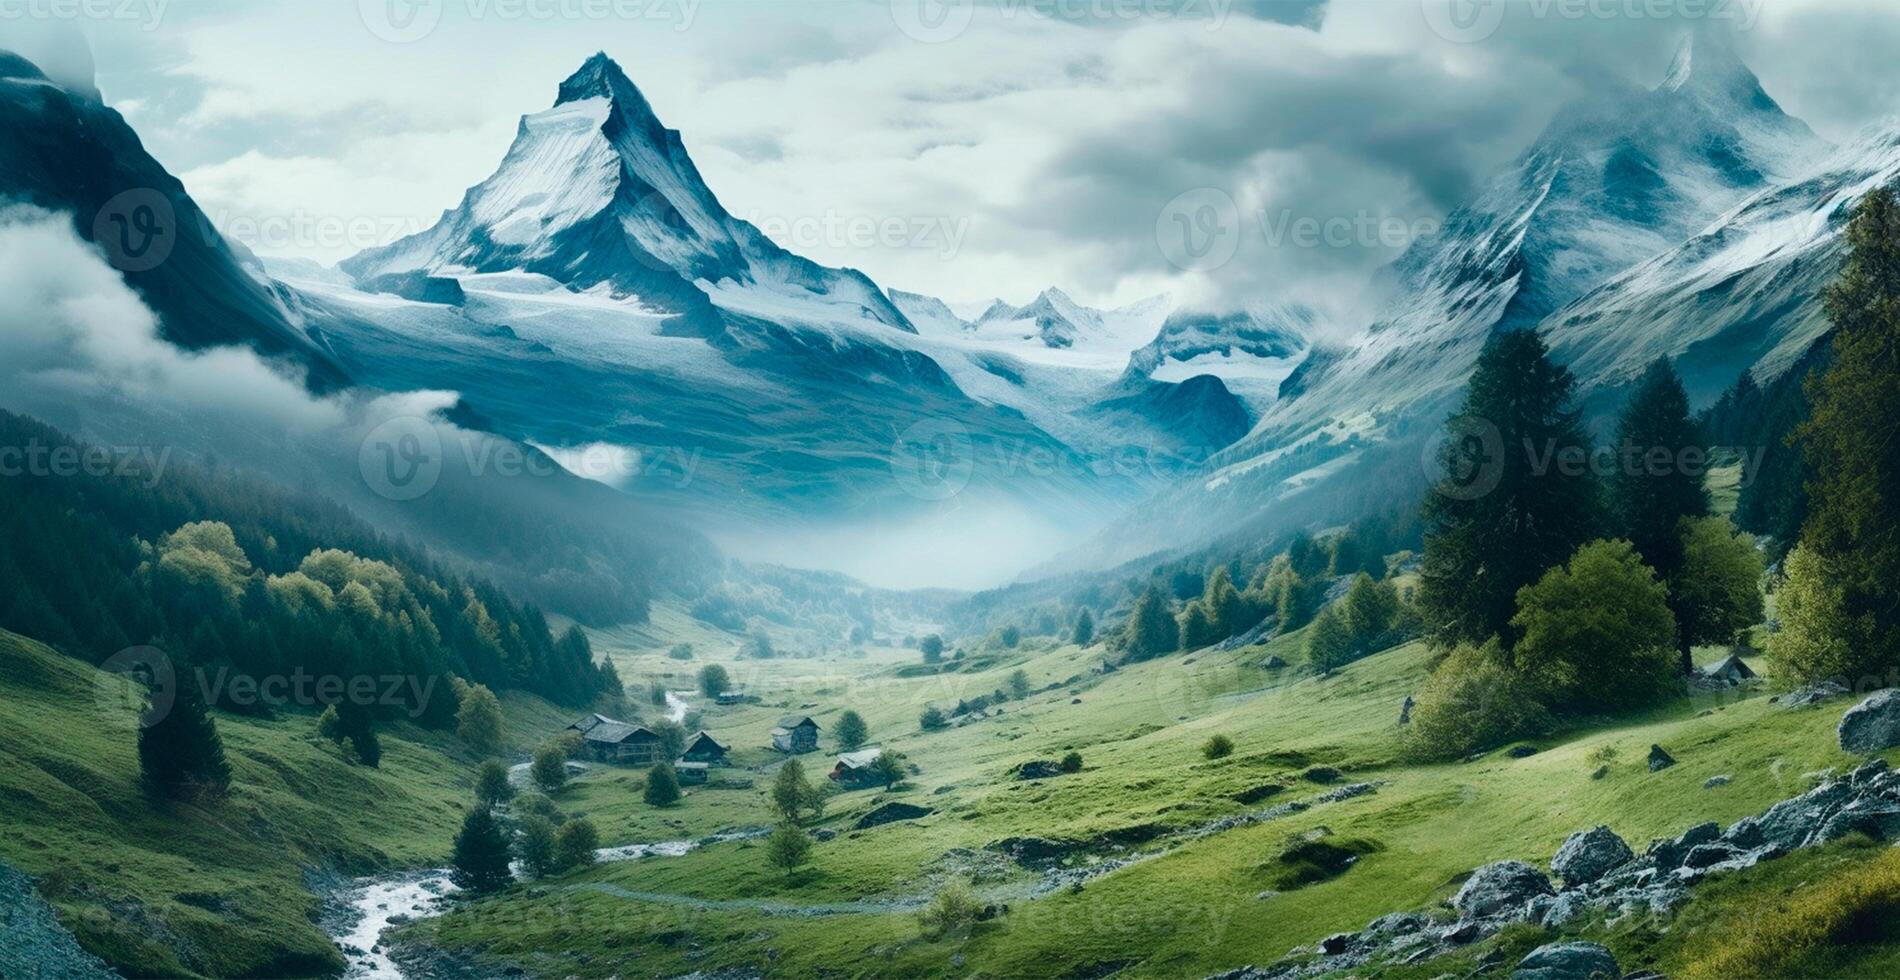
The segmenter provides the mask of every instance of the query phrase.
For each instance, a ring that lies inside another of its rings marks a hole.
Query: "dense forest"
[[[555,634],[538,608],[516,602],[489,583],[457,576],[408,543],[383,535],[333,503],[291,493],[242,472],[178,461],[101,465],[110,456],[27,417],[0,412],[0,447],[20,473],[0,484],[0,627],[36,638],[95,664],[128,647],[149,644],[221,681],[216,692],[247,691],[253,681],[289,675],[409,679],[380,710],[413,715],[426,724],[448,724],[456,707],[447,678],[459,677],[494,688],[525,690],[564,704],[581,705],[620,687],[609,666],[596,663],[586,638],[578,628]],[[218,702],[230,710],[267,710],[254,700]]]

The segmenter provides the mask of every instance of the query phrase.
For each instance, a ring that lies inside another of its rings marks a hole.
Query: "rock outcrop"
[[[1613,918],[1632,913],[1666,915],[1686,899],[1690,888],[1711,876],[1750,867],[1798,849],[1822,845],[1857,831],[1885,841],[1900,841],[1900,774],[1878,759],[1724,829],[1716,823],[1698,824],[1674,838],[1656,840],[1638,857],[1614,833],[1600,827],[1571,835],[1551,863],[1564,885],[1556,889],[1539,869],[1520,861],[1497,862],[1474,870],[1452,900],[1455,919],[1420,911],[1383,916],[1358,932],[1330,936],[1322,945],[1294,950],[1287,959],[1267,967],[1251,967],[1222,975],[1223,980],[1288,980],[1356,970],[1374,963],[1414,965],[1488,938],[1508,925],[1526,921],[1558,930],[1593,913]],[[1512,972],[1513,980],[1564,980],[1619,975],[1607,952],[1589,943],[1560,943],[1538,949]]]
[[[1874,694],[1847,711],[1838,726],[1837,734],[1840,747],[1845,751],[1861,755],[1871,755],[1900,743],[1900,689],[1887,689]]]

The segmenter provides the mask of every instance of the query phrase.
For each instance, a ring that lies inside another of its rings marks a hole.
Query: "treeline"
[[[490,687],[529,691],[563,704],[582,705],[620,688],[609,666],[596,663],[586,638],[577,628],[555,635],[538,609],[518,603],[487,583],[454,575],[403,542],[383,536],[331,503],[290,493],[247,475],[171,460],[165,467],[19,467],[0,483],[0,625],[96,663],[127,647],[151,644],[217,682],[210,696],[228,710],[269,710],[269,701],[250,695],[267,679],[289,675],[413,678],[378,692],[378,712],[412,715],[426,725],[448,726],[457,708],[447,678],[462,677]],[[88,448],[35,420],[0,411],[0,446],[75,459]]]
[[[1591,454],[1570,407],[1572,381],[1528,331],[1499,336],[1488,346],[1471,381],[1462,417],[1490,424],[1484,439],[1453,439],[1443,460],[1450,475],[1430,497],[1420,609],[1444,658],[1418,696],[1409,742],[1420,755],[1442,758],[1536,732],[1572,715],[1623,711],[1677,696],[1692,644],[1728,641],[1761,618],[1764,555],[1750,536],[1711,516],[1702,474],[1679,462],[1709,443],[1751,447],[1736,516],[1787,554],[1773,579],[1778,616],[1766,626],[1773,671],[1794,682],[1836,681],[1858,690],[1894,686],[1900,675],[1900,442],[1893,437],[1900,410],[1900,202],[1891,188],[1877,188],[1860,200],[1847,230],[1848,260],[1823,298],[1831,335],[1806,354],[1794,372],[1763,388],[1747,375],[1693,423],[1680,384],[1665,362],[1649,369],[1619,423],[1613,454],[1631,446],[1642,465],[1617,465],[1603,481],[1591,472],[1533,466],[1515,447],[1542,446],[1545,460]],[[1469,493],[1471,472],[1483,475],[1483,492]]]

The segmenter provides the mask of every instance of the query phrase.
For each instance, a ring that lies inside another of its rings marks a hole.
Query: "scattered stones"
[[[1511,980],[1616,980],[1621,974],[1618,963],[1608,949],[1598,944],[1586,942],[1567,942],[1543,945],[1525,957],[1511,974]]]
[[[1744,869],[1802,847],[1816,846],[1855,831],[1888,841],[1900,840],[1900,774],[1876,759],[1841,777],[1832,777],[1803,795],[1776,804],[1763,814],[1738,820],[1725,831],[1715,823],[1696,824],[1675,838],[1654,841],[1643,855],[1623,858],[1604,870],[1591,866],[1613,862],[1620,839],[1602,827],[1572,835],[1550,863],[1565,884],[1559,890],[1536,868],[1516,860],[1487,865],[1472,872],[1451,902],[1459,918],[1450,922],[1436,921],[1424,912],[1396,913],[1376,919],[1358,933],[1329,937],[1326,955],[1318,959],[1294,957],[1269,967],[1238,970],[1230,976],[1252,980],[1290,980],[1351,972],[1380,963],[1415,965],[1489,938],[1511,923],[1526,922],[1559,929],[1598,912],[1611,919],[1631,914],[1666,915],[1687,899],[1691,886],[1713,875]],[[1541,948],[1517,966],[1513,980],[1561,980],[1620,976],[1613,961],[1601,960],[1588,944],[1562,943]]]
[[[1839,724],[1837,732],[1840,747],[1845,751],[1862,755],[1871,755],[1900,743],[1900,689],[1887,689],[1875,693],[1847,711]]]
[[[1716,775],[1708,778],[1704,783],[1703,789],[1712,789],[1728,785],[1733,781],[1729,775]]]
[[[1651,772],[1656,772],[1676,764],[1676,760],[1658,744],[1652,744],[1648,758],[1648,767]]]
[[[1603,764],[1593,771],[1590,777],[1593,780],[1600,780],[1606,778],[1610,772],[1610,768],[1608,764]]]
[[[1466,919],[1485,918],[1521,906],[1534,896],[1554,894],[1548,878],[1534,867],[1519,861],[1502,861],[1475,870],[1453,899],[1452,904]]]
[[[1590,830],[1573,834],[1563,843],[1552,860],[1552,870],[1570,887],[1595,881],[1624,864],[1634,859],[1634,854],[1625,842],[1606,826],[1599,826]]]

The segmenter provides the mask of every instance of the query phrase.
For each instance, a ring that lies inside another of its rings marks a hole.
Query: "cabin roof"
[[[569,730],[579,731],[585,741],[612,744],[618,744],[639,736],[658,738],[657,734],[648,728],[595,714],[591,714],[569,726]]]
[[[708,733],[702,730],[696,733],[688,742],[685,751],[690,752],[698,748],[703,744],[707,745],[722,752],[727,750],[727,746],[718,741]]]
[[[837,765],[849,769],[865,769],[871,766],[884,750],[878,747],[871,747],[857,751],[840,754],[837,758]]]
[[[815,729],[821,727],[808,715],[783,716],[777,723],[777,730],[783,730],[788,731],[808,725]]]

